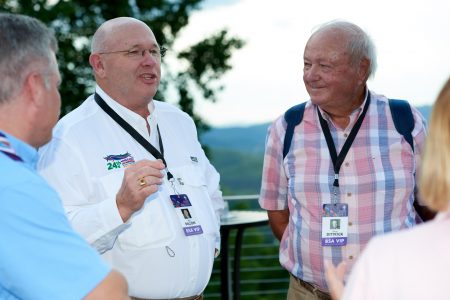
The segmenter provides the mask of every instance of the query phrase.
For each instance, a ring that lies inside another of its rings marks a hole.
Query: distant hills
[[[266,123],[247,126],[237,126],[213,128],[201,137],[202,144],[208,146],[210,150],[211,161],[221,175],[221,183],[223,191],[225,195],[249,194],[258,194],[260,187],[262,165],[267,129],[270,123]],[[431,106],[416,107],[428,121],[431,111]]]
[[[270,123],[265,123],[261,124],[242,127],[230,127],[214,128],[202,135],[201,140],[203,144],[208,146],[212,149],[229,149],[246,152],[259,153],[264,151],[266,133]]]

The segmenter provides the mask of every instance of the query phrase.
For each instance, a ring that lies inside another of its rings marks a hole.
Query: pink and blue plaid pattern
[[[384,96],[371,93],[371,101],[368,112],[340,170],[339,177],[339,202],[348,204],[349,213],[348,244],[342,247],[321,247],[321,217],[322,205],[331,202],[334,173],[329,151],[317,117],[317,107],[308,102],[305,110],[303,120],[295,129],[290,151],[284,160],[282,159],[283,143],[286,126],[283,116],[279,117],[269,128],[267,137],[261,191],[259,202],[262,208],[269,210],[279,210],[290,209],[289,225],[280,244],[280,262],[290,272],[297,277],[327,290],[324,274],[324,258],[337,263],[346,259],[351,266],[371,237],[380,234],[413,226],[415,222],[415,212],[413,206],[414,175],[416,171],[426,135],[425,121],[418,111],[413,108],[416,124],[412,133],[415,145],[414,154],[408,143],[395,129],[387,100]],[[329,121],[328,122],[338,154],[361,109],[357,109],[351,116],[351,125],[345,130],[337,128]]]

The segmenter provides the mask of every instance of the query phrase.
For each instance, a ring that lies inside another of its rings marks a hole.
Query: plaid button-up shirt
[[[414,195],[415,175],[426,135],[425,121],[416,109],[412,108],[415,121],[415,127],[412,133],[414,141],[415,152],[395,127],[386,97],[371,92],[371,102],[360,129],[344,160],[339,173],[339,183],[338,202],[348,204],[348,241],[346,246],[339,247],[321,246],[322,204],[332,203],[334,173],[332,160],[317,115],[317,107],[309,102],[306,106],[302,122],[295,129],[289,153],[283,160],[283,147],[286,125],[284,117],[280,116],[269,128],[267,137],[261,191],[259,202],[262,208],[269,210],[280,210],[289,209],[289,222],[280,244],[280,263],[293,275],[324,290],[328,290],[324,274],[324,258],[336,264],[346,259],[350,266],[347,271],[372,236],[409,227],[415,225]],[[352,113],[349,126],[344,130],[336,127],[322,110],[322,115],[327,120],[338,154],[362,110],[363,105]]]

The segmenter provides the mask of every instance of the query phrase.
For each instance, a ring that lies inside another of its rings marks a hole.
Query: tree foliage
[[[0,6],[3,11],[25,14],[39,19],[55,30],[59,45],[58,59],[63,82],[60,90],[63,101],[63,114],[67,113],[80,104],[93,90],[95,85],[88,61],[90,50],[90,39],[100,24],[109,19],[121,16],[128,16],[137,18],[148,24],[154,33],[158,42],[170,50],[180,32],[188,23],[191,12],[200,8],[201,0],[112,0],[108,1],[92,0],[55,1],[41,0],[0,0]],[[230,61],[233,51],[240,48],[244,45],[243,41],[235,37],[229,37],[226,29],[221,31],[177,53],[170,51],[172,56],[176,58],[180,65],[185,66],[183,70],[170,70],[168,65],[163,61],[163,67],[166,75],[162,78],[160,88],[155,98],[165,101],[169,89],[175,91],[180,108],[192,116],[200,133],[209,128],[194,111],[195,100],[201,98],[214,102],[219,91],[224,87],[220,85],[219,80],[224,73],[231,69]]]

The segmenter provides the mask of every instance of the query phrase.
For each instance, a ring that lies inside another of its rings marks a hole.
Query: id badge
[[[348,204],[344,203],[335,203],[333,204],[323,204],[322,217],[322,246],[343,246],[347,244],[348,230]]]
[[[203,232],[201,225],[198,222],[196,218],[194,209],[187,195],[185,194],[178,194],[176,195],[170,195],[170,198],[175,209],[178,218],[185,235],[188,236],[202,234]]]

